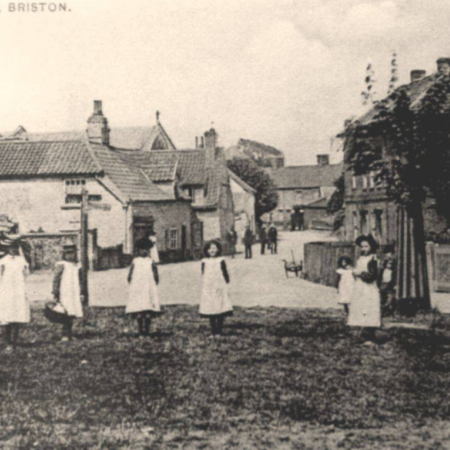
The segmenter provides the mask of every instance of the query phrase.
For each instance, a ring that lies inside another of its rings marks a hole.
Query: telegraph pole
[[[84,298],[84,304],[89,305],[88,275],[89,264],[88,249],[88,193],[86,189],[83,189],[82,194],[80,225],[80,254],[82,274],[81,283],[81,293]]]

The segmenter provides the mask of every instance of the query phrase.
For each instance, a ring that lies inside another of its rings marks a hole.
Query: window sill
[[[60,207],[61,210],[79,210],[81,209],[81,205],[77,205],[75,204],[73,205],[65,204]]]

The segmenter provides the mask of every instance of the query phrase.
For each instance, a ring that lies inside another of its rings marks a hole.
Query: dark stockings
[[[216,316],[214,317],[210,317],[210,323],[211,327],[212,335],[221,335],[222,333],[224,318],[223,316]]]
[[[138,322],[139,335],[144,336],[149,336],[150,332],[151,317],[147,316],[141,316],[137,318]]]
[[[20,324],[16,323],[12,323],[14,324],[9,324],[5,326],[5,339],[8,345],[16,345],[18,340],[20,327]]]
[[[72,332],[74,319],[72,318],[68,318],[66,322],[63,325],[62,330],[62,334],[63,338],[68,338],[70,341],[72,338]]]

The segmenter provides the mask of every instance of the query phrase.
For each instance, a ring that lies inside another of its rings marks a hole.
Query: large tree
[[[277,206],[278,200],[278,195],[275,184],[269,174],[265,171],[252,160],[248,159],[233,158],[232,160],[228,161],[228,168],[246,183],[256,191],[255,200],[255,211],[256,219],[259,221],[262,215],[273,210]]]
[[[385,185],[389,196],[399,207],[399,226],[398,245],[399,269],[399,286],[400,296],[417,297],[424,308],[429,308],[430,304],[426,271],[424,227],[422,205],[427,196],[431,194],[437,203],[437,209],[450,222],[450,212],[448,206],[450,198],[450,138],[448,127],[450,118],[448,99],[450,95],[450,77],[441,73],[420,100],[420,104],[411,102],[407,88],[400,88],[376,107],[375,120],[368,126],[361,126],[356,122],[347,130],[348,154],[350,164],[356,175],[374,171],[377,180]]]

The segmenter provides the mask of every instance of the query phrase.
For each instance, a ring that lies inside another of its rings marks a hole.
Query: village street
[[[233,259],[227,256],[227,264],[231,279],[230,294],[233,303],[238,306],[251,307],[265,307],[270,306],[287,307],[330,308],[337,307],[337,296],[334,289],[314,284],[298,278],[292,274],[286,279],[283,260],[292,261],[292,250],[296,261],[303,259],[303,244],[312,241],[334,239],[328,232],[306,231],[304,232],[283,232],[280,236],[277,255],[271,255],[267,248],[264,256],[260,256],[260,247],[257,243],[253,247],[253,260],[244,260],[243,248],[238,248],[239,254]],[[162,304],[198,304],[201,289],[200,261],[160,265],[160,298]],[[124,306],[127,298],[127,269],[90,272],[90,305],[95,306]],[[52,278],[50,273],[45,274],[32,274],[27,281],[28,295],[31,301],[51,300]]]

